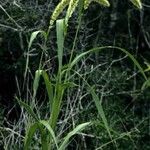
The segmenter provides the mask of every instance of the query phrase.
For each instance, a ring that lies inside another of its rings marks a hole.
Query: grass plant
[[[122,138],[125,136],[129,136],[130,133],[121,134],[119,137],[115,138],[113,136],[113,129],[111,128],[106,116],[105,111],[103,108],[102,99],[99,97],[94,88],[94,85],[90,85],[86,80],[75,68],[81,60],[96,52],[101,52],[104,50],[117,50],[127,55],[136,67],[138,68],[145,80],[145,82],[142,88],[143,89],[149,82],[142,67],[130,52],[122,48],[113,46],[95,47],[80,54],[74,57],[73,58],[74,48],[75,43],[76,45],[77,34],[74,40],[73,46],[68,64],[63,65],[64,46],[65,40],[67,33],[67,29],[69,25],[69,20],[76,8],[79,6],[79,24],[78,28],[79,30],[80,26],[83,10],[88,8],[91,2],[96,2],[104,6],[110,6],[110,3],[106,0],[86,0],[82,1],[78,0],[62,0],[56,7],[51,17],[50,23],[47,32],[41,30],[33,32],[31,35],[28,47],[28,52],[30,49],[34,41],[40,33],[44,39],[44,45],[46,48],[46,45],[55,21],[56,21],[57,49],[57,53],[58,65],[57,72],[53,78],[41,67],[42,61],[39,64],[39,69],[35,73],[35,75],[32,90],[32,101],[30,102],[24,101],[20,98],[16,98],[20,106],[22,106],[33,119],[33,121],[27,130],[25,134],[24,145],[24,150],[28,150],[31,149],[32,142],[35,135],[39,133],[40,141],[35,141],[41,143],[41,150],[49,150],[54,149],[61,150],[65,150],[69,143],[69,140],[76,134],[81,134],[84,129],[94,125],[94,122],[89,121],[89,122],[82,123],[76,126],[73,126],[73,129],[67,133],[64,137],[58,138],[59,136],[56,131],[59,120],[59,116],[61,112],[61,109],[65,99],[64,98],[67,91],[79,85],[71,81],[71,76],[77,75],[85,84],[87,92],[91,94],[94,103],[98,113],[102,121],[104,127],[110,139],[110,143],[112,143],[117,150],[117,146],[116,142],[118,138]],[[48,112],[44,115],[49,114],[49,115],[45,121],[44,116],[40,116],[38,111],[36,98],[40,84],[40,79],[43,78],[47,93],[48,97]],[[130,0],[137,8],[141,9],[143,4],[138,0]],[[58,17],[67,6],[68,4],[68,8],[64,19],[58,19]],[[27,57],[24,78],[26,79],[29,66],[29,57]],[[101,149],[106,145],[104,145],[96,149]],[[43,54],[40,59],[43,60]],[[78,29],[76,33],[78,33]]]

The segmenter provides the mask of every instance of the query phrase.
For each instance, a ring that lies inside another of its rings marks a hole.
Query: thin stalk
[[[71,63],[73,56],[73,52],[74,52],[77,39],[77,38],[81,24],[82,16],[83,15],[82,10],[80,10],[79,15],[79,20],[78,18],[79,22],[78,20],[78,25],[77,29],[73,43],[73,47],[72,48],[70,57],[69,61],[69,65]],[[82,9],[81,7],[80,9]]]
[[[67,80],[68,76],[70,72],[70,68],[69,70],[70,66],[71,63],[73,58],[73,54],[74,52],[77,39],[77,38],[81,24],[83,13],[83,5],[84,1],[82,0],[80,0],[79,7],[79,16],[78,21],[79,19],[78,24],[78,25],[75,36],[73,43],[73,45],[71,51],[70,58],[69,59],[68,68],[65,75],[65,83]]]
[[[41,142],[42,150],[48,150],[48,146],[50,146],[48,144],[46,130],[42,128],[40,129],[41,135]]]

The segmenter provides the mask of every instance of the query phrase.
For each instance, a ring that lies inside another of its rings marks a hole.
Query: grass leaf
[[[31,47],[33,42],[39,33],[41,33],[44,37],[45,39],[46,37],[46,33],[44,31],[40,30],[38,31],[36,31],[32,33],[30,39],[28,47],[29,50]]]
[[[59,148],[59,150],[65,150],[67,145],[68,145],[69,140],[71,137],[84,129],[86,129],[84,128],[88,126],[92,123],[90,122],[86,122],[88,123],[84,123],[79,125],[74,129],[72,129],[74,130],[68,133],[68,134],[64,139],[64,140]]]
[[[61,70],[62,66],[63,51],[64,45],[64,32],[65,28],[64,19],[59,19],[61,20],[57,20],[56,23],[57,38],[57,43],[58,51],[57,49],[58,56],[59,68],[59,72]]]
[[[35,123],[31,126],[30,127],[27,132],[26,134],[24,146],[24,150],[29,150],[30,149],[30,145],[32,141],[32,139],[36,131],[39,126],[39,123],[37,122]]]
[[[39,84],[39,83],[40,78],[41,74],[44,80],[47,92],[50,104],[52,107],[53,95],[53,88],[51,82],[50,82],[48,74],[47,75],[46,71],[42,70],[37,70],[35,74],[34,82],[33,85],[33,89],[34,93],[33,94],[33,98],[35,98]]]
[[[43,120],[41,120],[40,122],[45,128],[46,126],[47,131],[48,130],[52,137],[56,145],[57,149],[58,149],[57,139],[56,138],[55,134],[53,130],[47,121]]]
[[[17,98],[16,98],[20,106],[24,107],[28,113],[29,114],[37,121],[39,121],[39,119],[32,109],[29,105],[22,101]]]
[[[41,30],[37,31],[36,31],[31,34],[30,40],[28,46],[28,54],[33,42],[39,33],[41,33],[44,37],[46,41],[47,36],[46,32],[45,32]],[[24,74],[24,78],[26,78],[28,68],[29,64],[29,55],[27,55],[26,62],[25,70]]]
[[[104,112],[103,108],[98,96],[97,95],[92,87],[90,87],[89,89],[89,93],[90,92],[95,103],[95,105],[98,111],[99,116],[101,117],[107,131],[111,140],[112,140],[112,138],[108,123],[107,119]]]
[[[142,67],[141,66],[131,53],[130,53],[126,50],[122,48],[113,46],[105,46],[103,47],[99,47],[93,48],[87,51],[82,53],[74,58],[75,59],[71,62],[70,66],[69,70],[70,69],[82,59],[80,58],[82,58],[87,55],[97,51],[100,51],[108,49],[112,49],[121,51],[127,55],[129,57],[139,70],[145,79],[146,81],[147,79],[147,78]]]
[[[42,76],[44,79],[44,80],[46,87],[47,92],[50,104],[50,106],[52,106],[53,98],[53,87],[51,82],[50,81],[48,74],[47,75],[46,71],[43,70],[42,72]]]
[[[35,72],[35,76],[33,84],[33,98],[35,98],[39,84],[40,77],[42,73],[42,70],[38,70]]]

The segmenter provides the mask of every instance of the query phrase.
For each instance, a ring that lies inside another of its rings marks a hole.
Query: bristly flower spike
[[[108,0],[92,0],[98,3],[103,6],[108,7],[110,6],[110,4]]]
[[[87,9],[92,1],[93,0],[84,0],[84,9]]]
[[[65,19],[65,21],[66,27],[68,25],[68,21],[69,19],[72,15],[78,5],[79,0],[70,0],[69,6],[67,12]]]
[[[69,3],[70,0],[62,0],[56,7],[51,17],[49,25],[49,28],[53,28],[52,27],[54,23],[57,19],[58,17]]]
[[[133,4],[134,5],[139,9],[142,9],[142,4],[141,0],[130,0]]]
[[[110,4],[108,0],[84,0],[84,9],[87,9],[89,6],[91,2],[96,2],[103,6],[108,7],[110,6]]]

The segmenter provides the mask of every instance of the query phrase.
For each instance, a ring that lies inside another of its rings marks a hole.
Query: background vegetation
[[[91,121],[93,125],[80,132],[71,139],[67,149],[85,149],[89,150],[98,149],[114,149],[125,150],[142,149],[146,150],[150,149],[150,117],[150,102],[149,104],[150,95],[149,88],[141,90],[144,80],[136,67],[126,55],[116,50],[110,49],[101,52],[97,52],[85,57],[74,68],[91,86],[95,85],[96,93],[100,98],[109,126],[111,133],[112,139],[110,139],[104,124],[98,113],[91,96],[87,90],[87,86],[83,80],[76,74],[72,72],[71,81],[79,85],[72,88],[68,88],[64,95],[62,107],[56,129],[57,138],[60,139],[79,124]],[[50,17],[59,0],[46,0],[48,1],[36,0],[25,1],[19,0],[1,0],[0,3],[0,92],[0,149],[13,150],[23,149],[25,132],[34,121],[31,116],[27,113],[25,109],[19,106],[15,98],[16,96],[29,103],[32,101],[32,88],[35,72],[39,67],[42,52],[43,53],[42,68],[46,70],[53,82],[55,81],[58,63],[57,62],[57,47],[55,26],[53,27],[49,38],[47,42],[47,48],[43,43],[43,38],[39,35],[33,43],[31,48],[28,52],[28,46],[31,33],[38,30],[46,30],[49,25]],[[148,68],[150,55],[150,28],[149,24],[150,14],[150,2],[147,0],[143,0],[143,10],[139,10],[126,0],[110,0],[111,7],[107,8],[101,6],[96,3],[92,3],[88,9],[84,11],[84,15],[82,17],[81,24],[75,45],[75,51],[73,57],[94,47],[110,45],[124,48],[134,55],[134,56],[145,70]],[[69,22],[68,30],[64,48],[63,61],[63,65],[68,64],[78,23],[78,10],[73,15]],[[45,119],[49,117],[48,108],[47,93],[45,89],[44,79],[41,79],[36,99],[37,103],[35,108],[38,115]],[[40,149],[41,145],[39,138],[39,133],[36,133],[32,142],[32,149]],[[25,79],[25,70],[27,57],[30,59],[27,74]],[[66,10],[58,17],[63,19]],[[149,76],[149,71],[145,71],[146,75]]]

